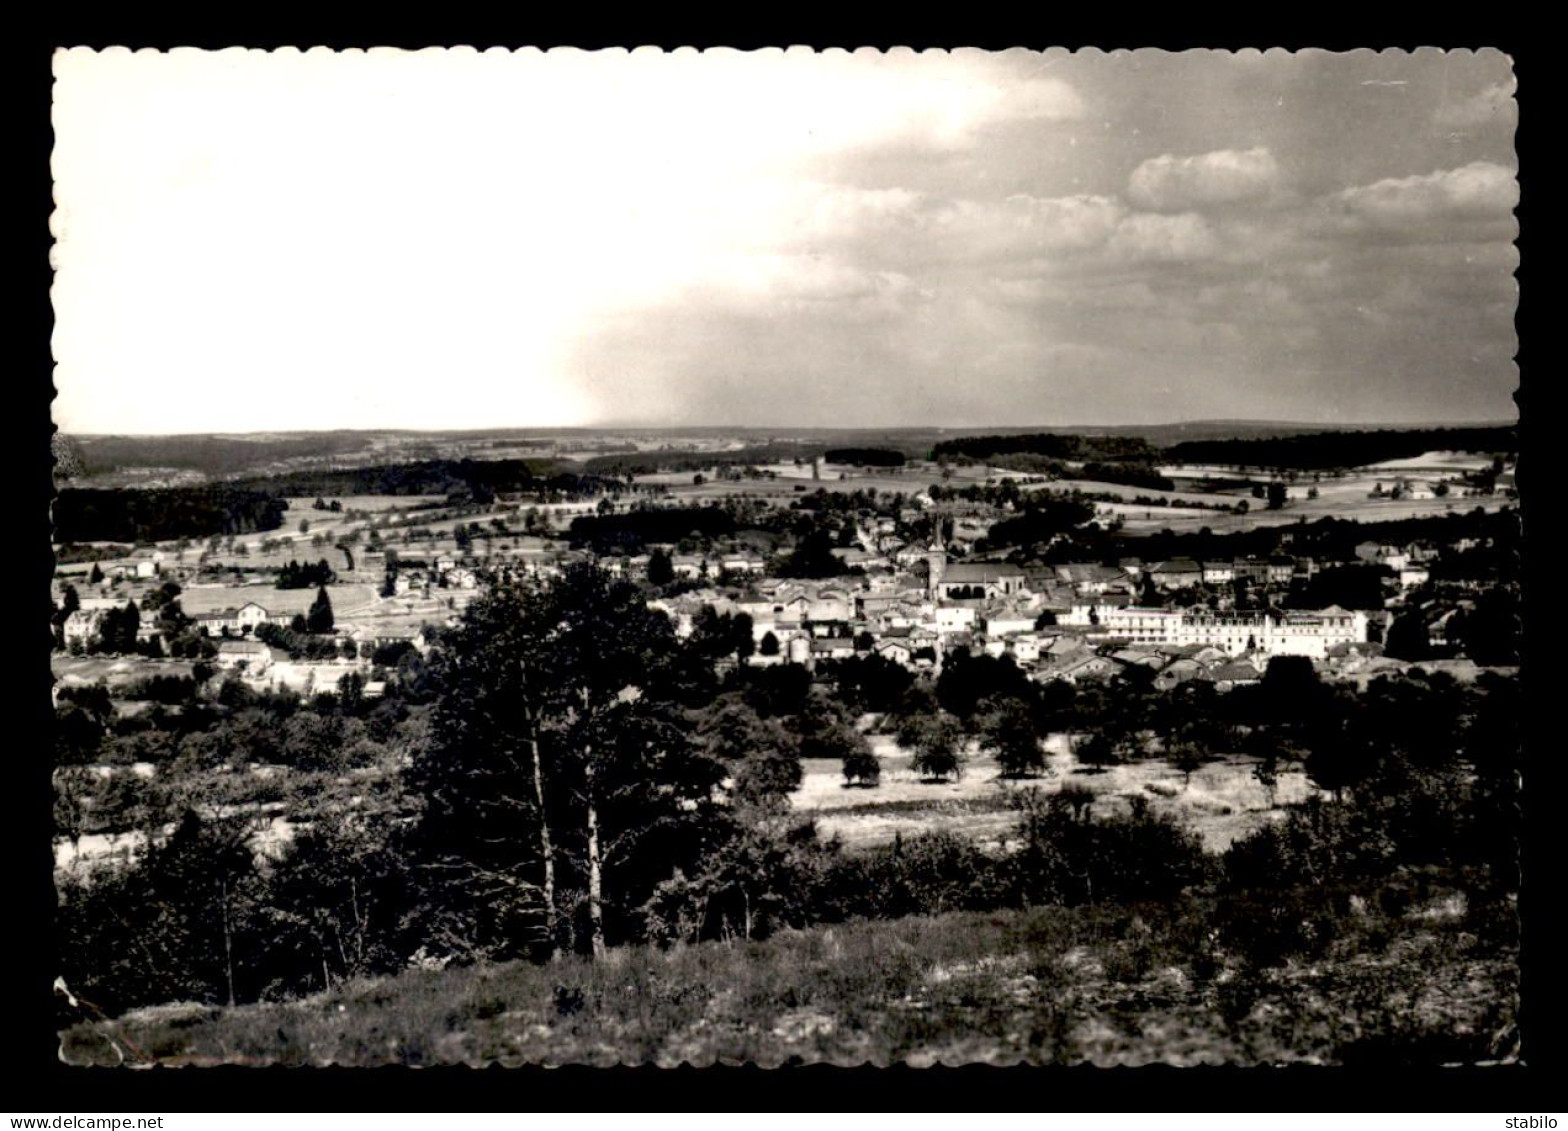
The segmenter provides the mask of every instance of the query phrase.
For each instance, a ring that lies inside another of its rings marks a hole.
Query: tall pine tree
[[[320,586],[316,597],[311,606],[306,618],[307,631],[313,634],[331,634],[334,629],[334,616],[332,606],[325,586]]]

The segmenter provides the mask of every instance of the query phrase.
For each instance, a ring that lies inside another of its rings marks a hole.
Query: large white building
[[[1324,610],[1282,613],[1218,613],[1131,606],[1077,604],[1059,621],[1063,624],[1094,628],[1102,635],[1141,644],[1213,646],[1235,656],[1254,651],[1270,655],[1299,655],[1321,660],[1337,644],[1366,642],[1368,622],[1366,614],[1333,606]]]

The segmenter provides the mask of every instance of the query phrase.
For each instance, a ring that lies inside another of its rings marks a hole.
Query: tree
[[[435,918],[461,954],[510,953],[532,949],[550,951],[584,937],[593,954],[602,956],[609,941],[634,929],[628,917],[677,867],[694,866],[718,817],[717,791],[728,769],[687,736],[687,721],[675,696],[682,654],[668,616],[647,606],[638,588],[588,564],[576,564],[549,582],[502,582],[472,604],[434,651],[432,676],[438,692],[428,748],[416,755],[410,782],[426,802],[413,845]]]
[[[1389,627],[1384,649],[1387,656],[1407,660],[1419,660],[1427,658],[1430,652],[1429,632],[1422,616],[1414,610],[1395,617]]]
[[[1267,507],[1271,510],[1281,509],[1284,505],[1288,498],[1288,492],[1284,482],[1274,481],[1268,484],[1267,491]]]
[[[133,1006],[172,1000],[238,1003],[258,997],[257,978],[246,976],[252,959],[266,950],[265,934],[259,929],[260,879],[248,840],[254,829],[242,818],[205,818],[188,808],[165,841],[151,843],[140,863],[125,872],[62,885],[60,919],[63,972],[71,984],[116,1013]]]
[[[1119,763],[1121,758],[1117,742],[1110,736],[1105,733],[1097,731],[1088,735],[1074,744],[1074,752],[1078,761],[1092,772],[1103,772],[1108,767]]]
[[[104,574],[99,564],[95,561],[92,566],[89,576],[89,583],[93,585],[100,585],[104,579]]]
[[[334,629],[334,616],[330,600],[325,586],[318,587],[318,593],[310,608],[306,618],[306,629],[310,634],[324,635],[331,634]]]
[[[650,584],[657,586],[663,586],[672,583],[675,578],[672,559],[670,553],[663,549],[655,549],[650,553],[648,565],[648,579]]]
[[[1252,772],[1254,777],[1264,789],[1267,802],[1267,808],[1271,811],[1277,807],[1277,793],[1279,782],[1279,763],[1277,755],[1273,750],[1269,750],[1255,763]]]
[[[988,703],[980,721],[980,745],[993,752],[1004,777],[1019,778],[1042,773],[1046,768],[1045,756],[1029,706],[1018,699],[1007,699],[997,703]]]
[[[874,652],[867,652],[840,663],[836,673],[839,698],[852,710],[882,713],[894,710],[913,683],[914,675],[900,664]]]
[[[130,654],[135,652],[140,623],[140,613],[135,601],[128,601],[124,607],[106,610],[100,623],[96,650],[111,654]]]
[[[68,582],[62,585],[61,601],[54,618],[56,626],[63,625],[66,619],[80,607],[80,599],[76,587]]]
[[[864,736],[857,735],[858,742],[853,749],[845,753],[842,760],[842,770],[846,786],[876,787],[880,781],[881,765],[880,760],[872,750],[869,743]]]
[[[913,724],[913,753],[911,767],[926,780],[936,780],[949,777],[956,779],[961,777],[964,758],[961,747],[964,739],[964,732],[957,719],[945,712],[939,711],[934,714],[918,716]]]
[[[774,632],[770,630],[764,633],[758,645],[758,654],[765,656],[777,656],[780,651],[780,642]]]

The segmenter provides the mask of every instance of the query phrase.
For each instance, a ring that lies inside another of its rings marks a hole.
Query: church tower
[[[947,562],[946,549],[934,542],[925,552],[924,557],[928,567],[928,594],[934,600],[938,595],[940,583],[944,575]]]

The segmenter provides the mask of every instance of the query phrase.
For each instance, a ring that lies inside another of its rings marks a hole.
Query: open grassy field
[[[1195,491],[1167,491],[1149,487],[1114,484],[1091,480],[1057,479],[1045,483],[1023,485],[1023,491],[1041,490],[1053,493],[1078,490],[1086,493],[1110,495],[1123,500],[1130,501],[1139,497],[1213,505],[1217,503],[1231,505],[1233,498],[1220,494]]]
[[[105,682],[111,689],[136,682],[151,676],[168,676],[189,677],[193,670],[193,662],[180,660],[154,660],[136,656],[77,656],[56,652],[50,655],[51,670],[60,684]]]
[[[786,500],[803,493],[796,488],[849,492],[874,489],[879,493],[917,493],[933,485],[966,486],[1009,474],[977,465],[952,468],[947,476],[934,465],[919,464],[885,472],[862,472],[849,465],[825,465],[820,479],[813,479],[811,465],[797,466],[791,462],[758,465],[760,470],[775,472],[777,479],[718,481],[713,470],[704,473],[706,482],[698,486],[692,483],[694,472],[666,472],[637,476],[635,481],[641,484],[657,484],[669,487],[671,496],[685,501],[701,501],[749,494],[754,497]]]
[[[408,510],[420,505],[445,502],[445,496],[435,495],[351,495],[347,496],[323,496],[323,501],[329,504],[335,500],[345,509],[374,513]],[[289,509],[287,517],[296,526],[301,517],[314,523],[318,518],[324,520],[342,517],[341,512],[317,511],[312,508],[316,497],[288,497]]]
[[[1305,498],[1310,483],[1292,484],[1290,501],[1281,510],[1269,511],[1256,500],[1250,513],[1238,514],[1205,510],[1140,506],[1133,504],[1097,504],[1102,508],[1122,516],[1126,532],[1143,533],[1164,529],[1196,531],[1205,525],[1216,533],[1228,533],[1260,527],[1292,524],[1304,519],[1309,522],[1328,517],[1364,522],[1393,521],[1472,511],[1478,507],[1493,512],[1513,502],[1501,495],[1482,498],[1374,499],[1367,497],[1378,477],[1369,475],[1319,483],[1319,499]],[[1382,480],[1387,488],[1392,477],[1385,475]]]
[[[192,586],[183,589],[180,598],[182,608],[189,616],[237,608],[252,600],[263,606],[271,615],[291,616],[296,613],[306,613],[316,598],[317,588],[279,589],[269,585],[223,586]],[[333,584],[326,588],[337,620],[371,611],[379,600],[375,587],[367,584]]]
[[[841,1064],[1099,1064],[1340,1063],[1401,1053],[1429,1063],[1485,1060],[1509,1054],[1517,969],[1512,953],[1475,933],[1476,915],[1461,893],[1441,893],[1397,916],[1371,910],[1315,960],[1259,969],[1207,927],[1215,911],[1205,899],[1135,907],[1105,906],[955,913],[782,931],[769,940],[617,949],[597,964],[581,958],[440,970],[411,970],[388,979],[347,983],[301,1001],[225,1009],[205,1004],[173,1004],[132,1011],[116,1021],[80,1021],[61,1032],[60,1057],[70,1064],[531,1064]]]
[[[1001,778],[993,757],[973,751],[959,781],[925,782],[910,768],[910,756],[885,735],[872,738],[872,746],[882,762],[882,781],[876,788],[845,787],[840,764],[831,760],[806,759],[802,786],[790,796],[796,812],[813,817],[822,836],[838,835],[849,848],[890,843],[899,832],[906,836],[940,830],[957,832],[992,848],[1011,836],[1018,817],[1010,805],[1010,795],[1023,788],[1056,793],[1067,783],[1094,792],[1096,813],[1124,812],[1131,796],[1145,796],[1154,811],[1178,815],[1198,833],[1210,851],[1219,852],[1282,812],[1269,807],[1265,790],[1252,775],[1256,759],[1236,754],[1218,755],[1187,780],[1163,759],[1154,758],[1088,773],[1067,750],[1064,735],[1054,735],[1047,741],[1048,771],[1043,777],[1011,781]],[[1315,791],[1303,771],[1298,768],[1280,771],[1275,800],[1281,805],[1301,801]]]

